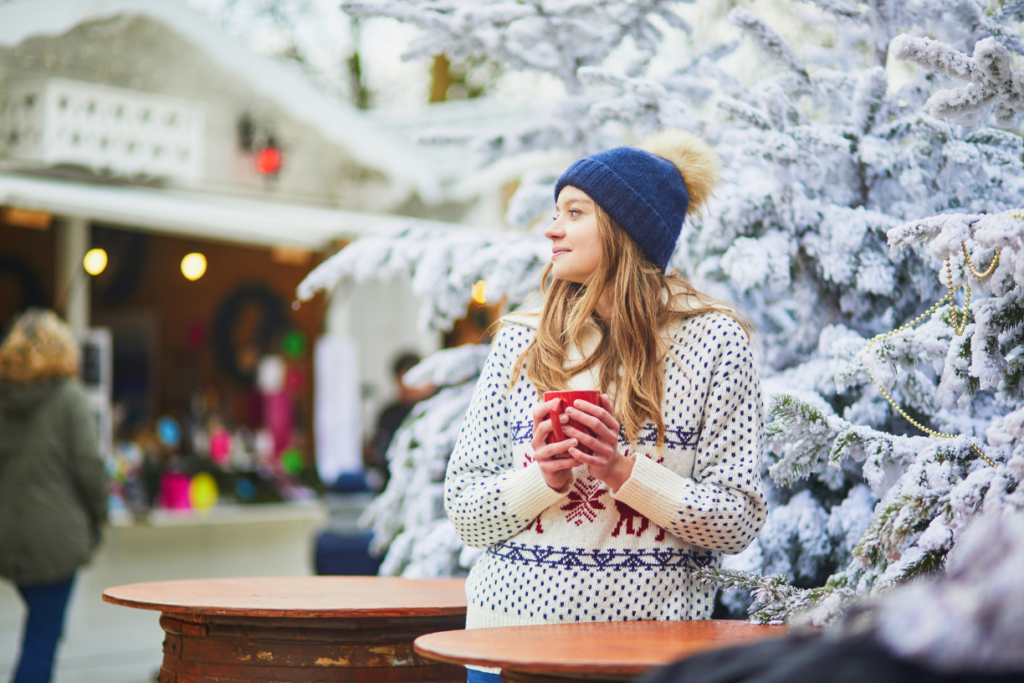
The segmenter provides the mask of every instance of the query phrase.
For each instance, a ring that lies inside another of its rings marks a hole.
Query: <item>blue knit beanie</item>
[[[680,131],[666,131],[651,139],[645,146],[655,146],[662,155],[632,147],[618,147],[584,158],[572,164],[558,180],[555,189],[556,202],[563,187],[569,185],[586,193],[630,236],[652,263],[665,271],[680,234],[683,222],[688,212],[703,203],[713,187],[717,173],[717,163],[714,153],[699,137]],[[683,166],[694,179],[683,177]],[[697,194],[691,207],[691,191]]]

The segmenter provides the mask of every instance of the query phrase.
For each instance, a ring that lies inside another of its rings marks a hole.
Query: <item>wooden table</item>
[[[415,640],[415,651],[425,657],[444,662],[501,668],[503,680],[520,683],[565,683],[573,678],[606,681],[627,680],[651,669],[697,653],[785,635],[789,629],[785,626],[761,626],[742,621],[708,620],[704,621],[634,621],[545,625],[452,631],[421,636]]]
[[[103,599],[116,605],[161,611],[160,624],[166,633],[163,645],[164,656],[158,683],[239,683],[243,681],[310,682],[356,681],[423,682],[465,681],[465,668],[423,659],[413,651],[413,639],[427,633],[464,628],[466,605],[463,579],[411,580],[397,578],[324,576],[317,577],[247,578],[170,581],[126,585],[104,590]]]

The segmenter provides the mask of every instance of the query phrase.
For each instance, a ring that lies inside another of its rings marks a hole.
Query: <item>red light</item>
[[[281,154],[277,149],[269,147],[260,151],[257,157],[256,162],[257,169],[261,174],[268,175],[278,172],[281,166]]]

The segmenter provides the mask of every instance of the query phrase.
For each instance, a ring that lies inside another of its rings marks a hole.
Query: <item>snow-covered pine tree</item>
[[[932,113],[977,127],[951,125],[926,114],[920,106],[938,80],[927,71],[894,93],[882,68],[867,68],[835,103],[852,102],[852,113],[833,130],[851,143],[826,157],[823,166],[838,174],[815,187],[800,180],[800,161],[770,159],[772,151],[801,145],[797,135],[783,144],[768,137],[751,145],[782,180],[767,192],[745,193],[743,182],[732,184],[720,210],[690,241],[689,263],[727,274],[729,287],[742,286],[748,307],[777,313],[761,319],[768,361],[778,373],[768,379],[772,410],[770,471],[777,505],[758,541],[733,567],[745,564],[766,577],[732,571],[709,572],[721,586],[754,589],[756,618],[776,622],[807,608],[819,624],[834,618],[849,598],[939,568],[961,527],[982,502],[966,493],[982,479],[1010,475],[987,461],[1008,459],[1008,448],[987,456],[965,437],[950,441],[920,435],[909,419],[947,434],[981,436],[1021,408],[1019,376],[1013,372],[1022,349],[1014,334],[1021,321],[1011,266],[1001,265],[983,282],[975,281],[971,316],[984,315],[988,328],[956,322],[952,295],[920,328],[865,342],[907,321],[965,280],[965,257],[989,264],[994,251],[983,249],[985,216],[1024,204],[1020,135],[984,125],[989,120],[1013,128],[1024,104],[1006,47],[991,36],[1019,34],[999,22],[1021,17],[1005,10],[985,18],[980,3],[962,2],[950,7],[919,5],[907,14],[917,25],[872,21],[871,12],[899,18],[899,2],[869,7],[860,18],[844,9],[839,15],[848,30],[861,20],[873,46],[892,46],[897,56],[972,82],[967,89],[934,93],[928,103]],[[787,101],[775,100],[775,110],[807,112],[805,87],[837,76],[822,68],[804,77],[788,52],[745,12],[733,15],[796,74]],[[730,246],[711,269],[707,258],[722,249],[704,237],[719,238],[727,225],[751,225],[734,214],[759,209],[770,227],[755,236],[725,236]],[[927,26],[957,45],[975,45],[973,60],[943,42],[890,34],[892,29],[919,30]],[[778,134],[779,125],[764,126],[768,106],[758,112],[726,103],[752,127]],[[897,227],[898,222],[953,210],[976,215],[938,217]],[[912,240],[939,239],[931,253],[907,247]],[[902,414],[873,387],[872,376],[904,410]],[[1015,442],[1010,430],[988,444],[1003,447]],[[823,575],[852,558],[853,562],[822,585]],[[959,224],[943,241],[936,226]],[[860,200],[843,206],[843,192],[860,193]],[[946,10],[975,21],[946,21]],[[1000,244],[1011,246],[1013,229],[1005,229]],[[752,160],[753,176],[768,169]]]
[[[874,507],[933,439],[896,436],[914,431],[866,382],[856,380],[838,388],[832,376],[861,353],[867,339],[913,317],[944,293],[937,264],[920,248],[889,252],[884,233],[906,221],[953,210],[982,214],[1009,208],[1020,199],[1020,141],[1013,134],[990,128],[969,131],[928,116],[923,105],[940,79],[925,73],[901,88],[892,88],[884,65],[890,42],[903,30],[933,30],[952,46],[966,47],[1020,17],[1006,8],[988,17],[974,0],[946,3],[868,2],[854,7],[823,0],[817,3],[836,26],[833,48],[808,49],[806,62],[758,17],[740,10],[731,17],[782,68],[778,74],[753,85],[729,74],[717,64],[736,44],[716,47],[665,77],[648,79],[642,59],[617,73],[603,67],[591,54],[577,55],[572,41],[554,52],[562,62],[529,63],[530,55],[503,58],[518,68],[534,68],[563,77],[569,95],[549,123],[473,141],[486,161],[535,149],[565,148],[578,155],[640,137],[655,126],[701,126],[727,162],[725,183],[704,224],[687,225],[673,263],[705,290],[740,303],[762,332],[768,393],[776,393],[773,455],[765,465],[780,485],[771,491],[775,507],[759,542],[732,565],[779,576],[758,583],[761,614],[780,618],[817,598],[789,584],[817,585],[848,560],[863,531],[872,525]],[[450,49],[459,56],[531,49],[570,18],[579,24],[578,3],[506,2],[481,3],[360,3],[351,9],[414,21],[427,31],[430,50]],[[511,204],[510,217],[525,225],[550,206],[552,173],[538,172],[525,181]],[[433,530],[398,522],[388,528],[408,534],[407,540],[392,545],[389,570],[423,571],[407,564],[410,558],[429,555]],[[916,415],[934,417],[925,374],[899,380],[892,394]],[[622,36],[608,12],[586,15],[587,31]],[[408,516],[398,508],[381,506],[373,517],[379,533]],[[502,253],[496,255],[506,272],[536,272],[537,263]],[[436,273],[439,263],[461,263],[440,249],[407,258],[405,268],[422,257]],[[409,229],[387,248],[414,255],[421,238]],[[722,116],[701,121],[693,117],[697,104],[713,97]],[[433,299],[467,302],[470,279],[460,292],[446,284]],[[347,266],[319,280],[323,287],[356,270],[356,251]],[[931,424],[953,430],[945,414]],[[431,304],[431,310],[462,310],[457,306]],[[394,462],[419,464],[393,451]],[[443,528],[441,512],[431,522]],[[528,26],[533,40],[521,37]]]
[[[938,571],[970,522],[984,514],[1024,513],[1024,362],[1024,209],[997,213],[972,215],[953,213],[907,223],[888,231],[889,244],[900,250],[924,244],[939,263],[948,263],[953,287],[971,287],[971,306],[944,298],[914,327],[909,325],[861,346],[835,377],[840,389],[872,386],[873,381],[891,397],[928,396],[932,403],[931,426],[949,437],[895,435],[864,425],[856,425],[787,394],[774,397],[773,435],[784,455],[774,467],[792,476],[802,468],[859,462],[873,497],[882,498],[852,550],[853,560],[845,569],[831,576],[823,587],[795,588],[783,573],[764,576],[733,570],[704,572],[715,584],[754,591],[753,617],[762,621],[783,621],[799,614],[820,625],[834,620],[850,600],[887,589],[914,577]]]
[[[448,458],[454,447],[479,374],[489,349],[489,345],[469,345],[438,351],[410,370],[404,379],[412,385],[431,384],[440,388],[436,395],[418,404],[394,437],[388,453],[390,477],[387,488],[367,509],[363,520],[374,530],[374,551],[387,553],[380,573],[413,577],[457,576],[473,560],[469,554],[460,565],[463,547],[443,510],[443,484]],[[320,290],[332,290],[345,279],[357,285],[371,279],[405,278],[424,303],[419,323],[423,330],[447,329],[466,312],[474,282],[486,278],[488,297],[521,303],[535,286],[548,251],[546,241],[536,236],[514,232],[482,231],[411,219],[398,219],[359,239],[319,266],[300,285],[297,296],[304,301]]]

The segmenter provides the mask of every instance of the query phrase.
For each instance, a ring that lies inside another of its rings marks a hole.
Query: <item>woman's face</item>
[[[565,186],[559,194],[556,205],[556,215],[550,226],[544,231],[544,235],[552,241],[552,274],[554,278],[582,284],[594,273],[601,261],[603,253],[596,212],[596,205],[588,195],[575,187]]]

